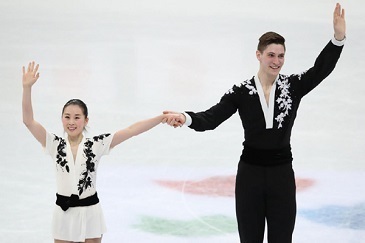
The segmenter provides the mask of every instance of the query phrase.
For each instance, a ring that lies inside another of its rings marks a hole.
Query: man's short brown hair
[[[279,34],[274,32],[266,32],[266,33],[262,35],[259,39],[257,50],[261,52],[261,53],[265,50],[268,45],[273,44],[278,44],[283,45],[284,49],[285,50],[286,50],[285,45],[285,38]]]

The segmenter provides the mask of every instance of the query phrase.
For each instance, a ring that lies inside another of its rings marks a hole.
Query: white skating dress
[[[69,197],[73,194],[77,195],[82,199],[96,194],[96,172],[101,156],[108,154],[110,149],[110,145],[113,137],[111,134],[104,134],[90,138],[84,138],[79,145],[75,162],[68,139],[63,138],[47,132],[46,152],[50,154],[55,163],[57,183],[57,193],[61,195]],[[53,235],[54,239],[79,242],[89,238],[100,238],[106,231],[106,227],[103,214],[100,203],[94,205],[79,207],[71,207],[64,211],[56,204],[53,217]]]

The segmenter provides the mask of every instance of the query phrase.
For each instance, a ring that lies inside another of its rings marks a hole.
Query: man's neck
[[[258,74],[258,78],[263,88],[264,87],[271,87],[275,81],[276,80],[276,76],[268,75],[265,74],[259,71]]]

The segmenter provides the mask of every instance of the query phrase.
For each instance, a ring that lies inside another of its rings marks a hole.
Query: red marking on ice
[[[314,185],[315,183],[315,181],[311,179],[306,179],[296,178],[296,188],[297,192],[300,191],[302,191]]]
[[[189,181],[181,181],[159,180],[155,180],[159,185],[187,193],[199,195],[219,196],[228,197],[234,197],[235,193],[235,176],[214,176],[209,178],[197,181],[187,180]],[[302,191],[314,185],[314,180],[306,179],[296,178],[296,182],[297,192]]]

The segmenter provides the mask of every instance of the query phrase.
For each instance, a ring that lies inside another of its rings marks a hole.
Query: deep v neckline
[[[71,153],[71,155],[73,162],[74,166],[76,164],[78,157],[81,152],[80,151],[81,148],[83,143],[84,143],[85,137],[83,136],[80,142],[77,146],[77,149],[75,149],[75,153],[76,151],[75,155],[74,152],[70,142],[68,138],[66,140],[68,144],[69,149]]]
[[[272,129],[273,127],[274,113],[275,99],[275,95],[277,78],[276,77],[275,81],[272,86],[269,94],[269,98],[268,102],[267,102],[264,91],[260,82],[257,74],[254,78],[255,83],[259,98],[262,110],[265,120],[266,125],[266,129]]]
[[[72,148],[74,147],[70,145],[71,150],[73,159],[75,164],[77,157],[77,156],[79,152],[78,149],[79,151],[80,144],[80,142],[77,146],[77,149],[75,145],[75,148]]]

